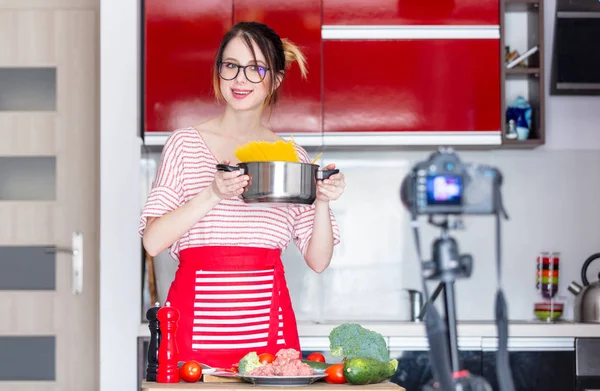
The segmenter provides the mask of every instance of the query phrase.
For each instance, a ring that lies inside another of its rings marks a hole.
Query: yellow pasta
[[[262,161],[275,161],[296,162],[300,162],[293,142],[291,141],[278,140],[274,142],[260,141],[250,142],[239,147],[235,151],[235,155],[241,162]]]

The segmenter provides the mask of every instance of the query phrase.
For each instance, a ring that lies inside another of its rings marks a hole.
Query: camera
[[[402,203],[413,215],[458,214],[486,215],[500,212],[502,207],[500,201],[500,188],[502,184],[502,176],[499,170],[491,166],[469,163],[463,163],[455,152],[449,148],[442,148],[431,154],[428,159],[417,163],[406,176],[403,180],[400,190]]]
[[[400,192],[401,201],[411,214],[411,221],[418,259],[421,266],[421,283],[426,301],[424,318],[430,350],[429,355],[434,379],[424,387],[425,391],[446,390],[480,390],[491,391],[492,387],[483,377],[471,375],[467,370],[462,370],[458,348],[455,283],[457,278],[470,278],[473,260],[469,254],[459,254],[457,241],[448,234],[451,229],[462,229],[462,224],[450,224],[450,215],[496,215],[496,264],[498,276],[498,285],[495,304],[498,345],[496,376],[502,391],[515,391],[508,359],[507,306],[500,284],[501,258],[500,222],[502,217],[509,218],[502,204],[501,184],[503,180],[499,170],[488,165],[464,163],[451,148],[441,148],[426,159],[414,165],[402,181]],[[428,222],[441,229],[441,235],[432,244],[432,260],[425,261],[420,247],[419,215],[429,215]],[[436,297],[443,289],[445,318],[441,317],[433,303]],[[440,281],[433,295],[429,296],[426,281],[431,279]],[[434,219],[434,215],[442,215],[442,219]],[[460,217],[451,220],[463,221]]]

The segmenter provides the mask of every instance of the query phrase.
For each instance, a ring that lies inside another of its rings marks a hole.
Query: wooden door
[[[98,339],[99,275],[98,271],[99,161],[98,91],[99,59],[98,2],[92,0],[0,1],[0,157],[0,315],[0,391],[98,390]]]

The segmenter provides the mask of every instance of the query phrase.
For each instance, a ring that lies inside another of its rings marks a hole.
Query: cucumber
[[[319,373],[323,373],[328,367],[332,365],[333,364],[314,361],[306,360],[307,359],[302,359],[301,361],[306,364],[310,366],[313,370]]]
[[[384,362],[373,358],[352,358],[344,362],[344,375],[348,383],[359,385],[372,384],[379,383],[392,377],[395,373],[398,367],[398,363],[397,359],[393,359],[388,362]]]

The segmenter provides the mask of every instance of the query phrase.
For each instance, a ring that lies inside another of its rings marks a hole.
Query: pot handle
[[[587,270],[591,262],[595,260],[596,259],[600,258],[600,253],[596,253],[587,258],[582,267],[581,274],[581,278],[584,286],[588,286],[589,282],[587,278]]]
[[[316,174],[317,180],[322,180],[327,179],[331,176],[335,174],[339,173],[340,170],[339,169],[335,169],[333,170],[317,170]]]
[[[216,168],[220,171],[232,172],[235,171],[240,170],[242,174],[245,174],[245,170],[243,167],[235,166],[231,166],[223,164],[217,164]]]

